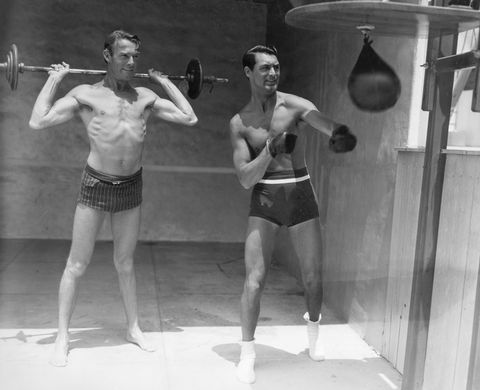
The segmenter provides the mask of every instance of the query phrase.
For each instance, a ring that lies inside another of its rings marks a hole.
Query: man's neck
[[[107,73],[104,79],[104,86],[110,89],[115,92],[125,92],[131,90],[132,88],[129,82],[130,81],[114,79],[114,77]]]
[[[271,94],[265,94],[263,93],[261,94],[253,92],[252,93],[250,102],[252,107],[263,112],[264,113],[268,111],[268,110],[276,105],[277,97],[277,93],[276,91]]]

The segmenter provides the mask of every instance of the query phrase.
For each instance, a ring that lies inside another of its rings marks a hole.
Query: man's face
[[[127,81],[133,78],[139,53],[136,44],[126,39],[120,39],[115,42],[112,48],[113,53],[104,53],[106,59],[108,63],[109,72],[117,79]]]
[[[248,69],[247,75],[253,84],[252,86],[257,87],[271,93],[275,92],[277,90],[280,73],[280,66],[276,56],[264,53],[255,53],[256,61],[253,70]]]

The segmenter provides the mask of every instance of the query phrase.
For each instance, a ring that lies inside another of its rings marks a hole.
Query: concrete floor
[[[71,344],[68,367],[55,368],[47,364],[57,327],[57,290],[70,242],[55,240],[0,240],[0,386],[2,390],[45,389],[132,390],[267,389],[378,390],[400,389],[402,377],[387,361],[380,357],[353,332],[348,325],[340,323],[325,309],[322,330],[325,340],[327,360],[318,363],[311,361],[306,354],[303,295],[296,280],[277,267],[272,268],[262,302],[261,316],[257,333],[257,382],[252,385],[240,384],[235,377],[235,367],[238,361],[240,332],[238,309],[243,280],[243,247],[237,244],[187,243],[139,243],[136,253],[137,286],[141,327],[159,345],[155,353],[144,352],[124,340],[125,319],[115,270],[112,263],[112,243],[98,241],[92,262],[80,284],[80,293],[71,324]]]

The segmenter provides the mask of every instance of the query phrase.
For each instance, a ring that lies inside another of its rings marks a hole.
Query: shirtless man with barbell
[[[65,366],[67,361],[69,338],[68,330],[77,294],[77,284],[90,262],[98,232],[106,216],[110,217],[114,247],[113,259],[117,272],[127,319],[126,339],[147,351],[155,350],[153,343],[144,335],[138,324],[136,285],[133,256],[138,237],[141,216],[140,207],[142,200],[142,154],[146,130],[146,123],[150,115],[168,121],[190,126],[197,124],[197,117],[188,101],[166,75],[152,69],[149,73],[152,82],[160,85],[171,100],[161,98],[149,88],[131,86],[130,81],[134,75],[139,52],[140,41],[138,37],[123,31],[115,31],[106,38],[103,54],[107,67],[107,73],[101,82],[91,85],[84,84],[76,87],[53,104],[53,100],[60,82],[69,73],[69,65],[65,63],[53,65],[48,78],[35,103],[29,124],[32,129],[38,130],[64,123],[78,114],[85,125],[90,143],[90,150],[83,175],[74,218],[71,248],[61,280],[59,291],[59,316],[58,333],[50,363],[56,366]]]

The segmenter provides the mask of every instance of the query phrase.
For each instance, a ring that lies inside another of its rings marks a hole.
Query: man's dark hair
[[[256,45],[250,49],[245,52],[242,59],[243,68],[247,65],[252,71],[256,62],[255,55],[255,53],[263,53],[271,55],[278,57],[277,49],[273,46]]]
[[[135,44],[137,48],[137,50],[140,45],[140,40],[138,36],[127,32],[122,30],[115,30],[106,37],[104,44],[104,49],[106,49],[111,53],[109,54],[113,54],[113,47],[116,41],[123,39],[129,40]]]

